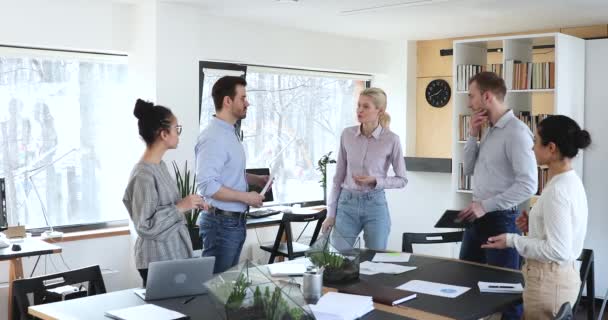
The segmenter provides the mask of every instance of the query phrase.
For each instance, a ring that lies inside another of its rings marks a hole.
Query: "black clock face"
[[[432,106],[438,108],[444,107],[449,102],[451,95],[451,89],[448,82],[441,79],[437,79],[430,82],[426,88],[425,95],[427,102]]]

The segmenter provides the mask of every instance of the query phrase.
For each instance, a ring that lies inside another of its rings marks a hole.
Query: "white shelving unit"
[[[550,44],[554,45],[555,79],[554,89],[508,90],[505,102],[516,114],[520,111],[529,111],[533,114],[533,96],[538,94],[547,95],[553,95],[553,108],[541,113],[560,114],[567,115],[584,127],[585,59],[585,40],[559,33],[540,34],[459,40],[453,43],[454,52],[453,61],[454,88],[458,88],[457,65],[487,65],[489,57],[488,48],[502,48],[502,62],[504,66],[506,60],[518,60],[524,62],[534,62],[534,46]],[[455,195],[455,208],[461,208],[467,205],[471,200],[471,191],[459,189],[459,163],[463,162],[464,156],[464,143],[459,140],[459,115],[472,114],[468,107],[468,96],[466,91],[457,91],[454,96],[453,121],[452,162],[452,184]],[[576,158],[574,165],[578,174],[582,177],[582,154]],[[552,49],[543,49],[544,52]]]

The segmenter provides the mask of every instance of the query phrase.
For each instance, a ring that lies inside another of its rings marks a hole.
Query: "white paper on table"
[[[522,293],[524,288],[521,283],[503,283],[485,282],[479,281],[478,284],[480,292],[495,293]]]
[[[320,298],[316,305],[308,305],[315,315],[316,316],[320,316],[316,319],[339,319],[350,320],[359,318],[370,312],[374,309],[373,301],[371,296],[364,296],[333,292],[328,292]]]
[[[376,262],[408,262],[411,254],[407,253],[397,252],[390,252],[386,253],[376,253],[371,261]]]
[[[368,261],[363,261],[365,262],[360,263],[360,269],[360,273],[367,274],[387,273],[388,274],[398,274],[402,273],[416,269],[416,267],[406,266],[388,263],[376,263]],[[361,270],[365,270],[363,273]]]
[[[445,284],[425,281],[419,280],[412,280],[402,285],[397,287],[397,289],[438,296],[450,298],[455,298],[459,296],[469,290],[471,288],[465,287]]]

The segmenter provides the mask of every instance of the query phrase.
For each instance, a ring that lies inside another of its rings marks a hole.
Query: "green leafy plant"
[[[184,167],[182,172],[175,161],[173,161],[172,164],[175,174],[177,187],[182,199],[196,192],[196,175],[194,174],[191,180],[191,173],[188,168],[188,164],[186,160]],[[188,228],[191,229],[195,227],[199,215],[201,211],[200,209],[192,209],[189,213],[185,214]]]
[[[227,300],[226,306],[230,309],[238,309],[242,304],[246,296],[246,290],[252,283],[248,281],[244,274],[240,274],[235,283],[233,287],[232,291]]]
[[[309,253],[308,256],[313,264],[319,267],[323,267],[329,270],[341,268],[345,262],[345,258],[341,254],[334,252],[330,252],[329,247],[329,241],[326,241],[323,247],[323,250]]]

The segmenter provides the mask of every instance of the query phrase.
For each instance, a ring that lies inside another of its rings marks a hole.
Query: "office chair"
[[[552,319],[557,320],[570,320],[574,319],[573,312],[569,302],[565,302],[560,308],[556,316]]]
[[[402,252],[414,253],[413,252],[412,244],[433,244],[442,243],[461,242],[463,237],[464,231],[458,231],[456,232],[434,233],[403,233],[402,244]]]
[[[572,308],[573,314],[576,314],[577,309],[580,304],[583,291],[586,285],[587,291],[586,307],[587,309],[587,320],[595,320],[595,305],[594,301],[595,293],[594,266],[594,257],[593,250],[589,249],[583,249],[581,254],[578,260],[582,262],[581,264],[580,271],[581,285],[576,302]]]
[[[79,269],[31,278],[15,280],[13,283],[13,306],[8,306],[13,308],[13,320],[25,320],[34,319],[28,313],[28,308],[31,304],[27,294],[33,294],[33,305],[37,305],[55,301],[52,294],[47,290],[67,285],[72,285],[81,284],[87,282],[87,295],[93,295],[107,293],[99,265],[95,265]]]
[[[325,219],[328,210],[323,210],[319,212],[311,214],[302,214],[284,213],[277,235],[273,244],[269,246],[269,244],[260,246],[261,249],[271,253],[268,264],[272,264],[277,256],[287,257],[290,260],[295,258],[304,256],[305,253],[316,240],[321,229],[322,224]],[[317,220],[316,226],[309,245],[299,243],[293,241],[293,237],[291,225],[292,222],[311,222]],[[285,242],[281,241],[285,238]]]

